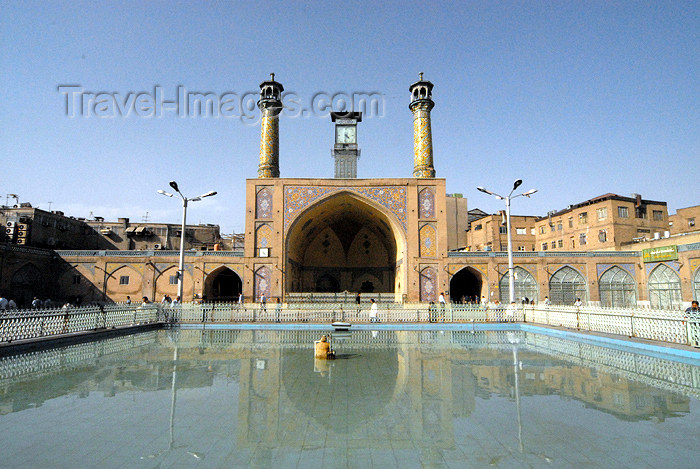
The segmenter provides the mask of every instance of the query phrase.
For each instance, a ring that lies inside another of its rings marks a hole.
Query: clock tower
[[[360,150],[357,145],[357,123],[362,121],[362,112],[331,112],[331,119],[335,124],[335,143],[332,151],[332,155],[335,160],[335,178],[357,178],[357,161],[360,155]]]

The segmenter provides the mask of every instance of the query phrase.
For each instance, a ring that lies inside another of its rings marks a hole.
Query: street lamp
[[[526,192],[512,196],[513,192],[522,184],[522,180],[520,178],[514,182],[513,187],[508,196],[502,196],[486,189],[480,186],[476,189],[482,192],[493,196],[499,200],[505,200],[506,206],[506,220],[507,228],[509,277],[509,293],[510,303],[514,303],[514,273],[513,262],[512,241],[511,232],[510,209],[510,203],[511,199],[521,196],[529,197],[533,194],[537,192],[537,189],[532,189]]]
[[[196,197],[190,198],[185,197],[179,190],[178,185],[175,181],[170,181],[169,184],[180,196],[182,198],[183,204],[182,225],[181,229],[179,257],[179,265],[177,274],[178,282],[178,294],[181,303],[183,300],[183,286],[184,278],[183,280],[184,268],[184,248],[186,224],[186,215],[188,202],[193,202],[200,201],[202,198],[216,195],[217,191],[211,191]],[[169,197],[173,197],[174,195],[163,190],[158,190],[157,192],[162,195]]]

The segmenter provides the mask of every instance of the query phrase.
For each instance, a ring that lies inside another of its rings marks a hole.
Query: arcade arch
[[[351,192],[343,191],[319,201],[300,214],[289,229],[286,239],[286,271],[285,288],[287,292],[314,292],[371,291],[377,293],[393,293],[399,298],[406,282],[401,278],[399,266],[405,257],[405,242],[403,232],[392,214],[371,200]]]
[[[578,297],[585,302],[588,298],[586,281],[582,274],[570,266],[565,266],[555,272],[551,278],[549,284],[550,299],[553,304],[573,305]]]
[[[680,307],[682,303],[681,294],[681,284],[679,275],[670,267],[665,264],[660,264],[654,268],[649,277],[648,284],[648,291],[650,303],[653,308],[671,308]]]
[[[479,302],[482,294],[482,288],[483,282],[481,273],[472,267],[464,267],[452,276],[450,280],[450,299],[454,302],[471,301]]]
[[[698,268],[695,273],[693,281],[693,295],[692,300],[700,300],[700,268]]]
[[[532,274],[522,267],[517,266],[513,268],[515,280],[514,283],[514,298],[517,304],[524,298],[531,300],[538,298],[538,292],[537,283]],[[499,298],[501,303],[506,304],[510,303],[509,282],[509,275],[507,271],[499,280]]]
[[[613,266],[604,272],[599,281],[599,289],[601,305],[611,307],[629,307],[636,306],[636,285],[634,280],[630,273],[618,266]]]
[[[207,301],[225,301],[230,302],[237,301],[239,295],[242,291],[242,281],[239,275],[233,270],[226,266],[221,266],[216,269],[207,275],[204,284],[204,290],[203,294]]]

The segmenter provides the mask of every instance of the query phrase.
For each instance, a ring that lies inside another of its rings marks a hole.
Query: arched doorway
[[[237,301],[238,297],[242,290],[242,281],[238,274],[229,268],[224,266],[219,268],[208,275],[205,281],[204,295],[207,301]]]
[[[330,196],[306,209],[292,224],[286,237],[285,289],[289,293],[367,291],[378,293],[393,293],[397,296],[401,295],[404,282],[397,273],[404,259],[404,240],[394,219],[374,202],[358,194],[344,191]]]
[[[37,267],[32,264],[25,264],[12,275],[9,291],[8,298],[15,300],[19,307],[29,307],[34,296],[41,297],[46,295],[46,291],[44,290],[45,284],[43,276]]]
[[[455,274],[452,277],[450,281],[450,298],[452,302],[462,302],[462,300],[467,301],[479,302],[482,290],[482,276],[478,271],[470,267],[465,267]]]

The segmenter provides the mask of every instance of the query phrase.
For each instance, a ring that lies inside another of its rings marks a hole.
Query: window
[[[563,226],[562,222],[558,222],[557,227],[557,231],[561,231],[563,230]]]
[[[670,267],[665,264],[659,264],[650,274],[648,282],[649,299],[653,308],[680,308],[682,303],[681,294],[681,285],[680,278],[676,272]]]
[[[556,247],[556,241],[551,241],[551,249],[555,249]]]
[[[555,232],[555,226],[554,224],[550,224],[550,230],[551,232]]]
[[[518,246],[517,249],[519,251],[524,251],[526,250],[525,247],[526,246]]]
[[[562,248],[563,246],[563,239],[562,241],[561,239],[557,241],[557,246],[558,248]]]
[[[695,218],[693,217],[688,219],[688,227],[690,228],[695,227]]]
[[[641,219],[646,219],[647,217],[647,213],[646,206],[640,206],[635,208],[635,217]]]
[[[577,271],[571,267],[567,266],[558,270],[552,277],[549,283],[550,299],[553,304],[558,304],[573,305],[577,298],[581,298],[583,301],[587,301],[587,291],[585,278]]]
[[[527,233],[527,229],[525,228],[517,228],[516,226],[516,234],[519,235],[526,235]]]
[[[169,276],[169,283],[170,285],[174,285],[178,283],[178,274]]]
[[[540,234],[545,234],[546,232],[546,228],[544,225],[540,227]]]
[[[502,234],[507,234],[507,227],[505,226],[499,226],[499,233]]]
[[[628,207],[622,206],[618,206],[618,217],[621,218],[629,218],[629,211]]]
[[[607,230],[599,230],[598,236],[599,238],[599,242],[603,243],[607,241]]]
[[[568,226],[569,228],[573,228],[574,224],[573,217],[569,217],[568,220]]]
[[[603,220],[607,218],[607,207],[603,207],[596,210],[598,220]]]
[[[474,227],[474,231],[477,231],[482,229],[482,224],[479,224]]]
[[[587,223],[587,212],[582,212],[581,214],[580,212],[578,216],[579,220],[579,224],[583,224]]]
[[[663,221],[663,211],[659,210],[653,210],[652,215],[653,213],[653,220],[658,221]]]
[[[614,266],[609,269],[601,276],[599,281],[600,301],[603,306],[612,307],[629,307],[636,306],[636,284],[629,272],[617,266]]]
[[[124,276],[120,276],[120,279],[119,284],[122,285],[128,285],[129,283],[129,276],[127,275],[122,275]]]
[[[531,233],[531,235],[536,235],[536,230],[533,226],[530,231]]]
[[[80,284],[81,278],[81,276],[76,274],[77,275],[73,275],[72,280],[72,284],[75,285]]]
[[[515,298],[522,298],[535,299],[538,295],[537,283],[533,275],[523,268],[515,265],[514,270],[514,288]],[[507,271],[501,278],[499,282],[499,296],[500,300],[503,304],[507,304],[510,301],[509,296],[509,275]]]
[[[579,238],[579,245],[582,246],[586,245],[587,241],[586,240],[586,233],[580,233]]]
[[[543,251],[549,250],[548,249],[548,244],[545,242],[546,243],[542,243],[541,247]]]

